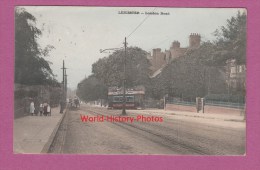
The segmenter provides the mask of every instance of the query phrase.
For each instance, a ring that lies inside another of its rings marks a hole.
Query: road
[[[147,110],[141,111],[142,115],[138,112],[133,110],[127,110],[128,115],[121,118],[121,122],[110,122],[113,119],[101,120],[102,115],[105,119],[109,116],[119,117],[122,112],[119,110],[108,110],[105,108],[82,105],[79,109],[69,110],[63,120],[49,152],[54,153],[92,154],[162,154],[185,155],[245,155],[245,122],[237,122],[205,119],[201,118],[188,117],[173,115],[162,115],[154,114]],[[147,118],[145,122],[137,121],[138,115]],[[161,121],[153,121],[147,122],[153,117],[161,117]],[[86,122],[81,121],[83,116],[92,118]],[[130,117],[135,118],[135,121],[130,122]],[[95,123],[93,118],[96,117]]]

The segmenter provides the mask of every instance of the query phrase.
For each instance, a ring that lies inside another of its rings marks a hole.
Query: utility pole
[[[67,78],[66,69],[65,72],[65,101],[67,98]]]
[[[64,88],[64,78],[65,70],[64,72],[65,68],[65,64],[63,59],[63,65],[61,69],[62,69],[62,84]]]
[[[124,63],[124,71],[123,86],[123,104],[122,115],[126,115],[126,107],[125,109],[126,105],[126,93],[125,95],[126,91],[126,49],[127,45],[126,38],[125,36],[124,48],[125,48]]]
[[[208,76],[208,95],[211,94],[211,67],[209,67]]]
[[[125,110],[126,104],[126,93],[125,95],[126,91],[126,51],[127,45],[126,38],[125,36],[125,40],[123,44],[124,44],[124,47],[117,48],[101,49],[100,48],[100,53],[104,53],[106,51],[110,51],[110,50],[114,51],[123,49],[123,48],[125,49],[124,58],[124,70],[123,85],[123,104],[122,115],[126,115],[126,108]]]
[[[65,90],[66,92],[66,84],[67,84],[66,80],[67,82],[66,78],[65,74],[66,76],[66,70],[64,60],[63,61],[63,67],[61,68],[63,72],[62,85],[62,94],[61,103],[60,101],[61,106],[60,113],[63,113],[64,107],[65,109],[66,99],[66,95]]]
[[[62,94],[63,100],[65,100],[65,94],[66,86],[65,85],[66,81],[65,83],[66,76],[66,72],[65,63],[63,59],[63,67],[61,68],[63,71],[63,75],[62,84],[62,88],[63,96]]]

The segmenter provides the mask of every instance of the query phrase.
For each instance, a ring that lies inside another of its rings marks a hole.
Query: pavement
[[[60,123],[65,114],[66,110],[65,109],[63,114],[58,113],[60,108],[58,107],[54,108],[52,108],[52,115],[50,116],[27,116],[16,119],[14,119],[14,137],[13,152],[16,153],[47,153],[48,149],[51,144]]]
[[[133,111],[136,113],[140,113],[144,112],[154,114],[158,114],[173,115],[180,116],[191,117],[207,119],[221,120],[226,121],[230,121],[241,122],[245,121],[245,117],[244,114],[240,114],[226,113],[221,114],[217,113],[206,113],[198,112],[200,113],[195,112],[181,111],[175,111],[159,109],[147,109],[143,110],[139,110]]]
[[[193,117],[207,119],[221,120],[226,121],[230,121],[241,122],[245,121],[245,117],[244,113],[239,114],[233,113],[204,113],[206,112],[202,113],[201,110],[199,113],[195,112],[184,111],[172,110],[157,109],[151,108],[147,108],[144,110],[128,110],[128,112],[141,113],[161,114],[170,115],[182,116],[189,117]],[[102,107],[99,105],[90,105],[96,107]]]

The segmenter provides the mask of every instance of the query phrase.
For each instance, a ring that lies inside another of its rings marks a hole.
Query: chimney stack
[[[198,48],[200,46],[201,36],[197,33],[191,33],[189,37],[189,48]]]

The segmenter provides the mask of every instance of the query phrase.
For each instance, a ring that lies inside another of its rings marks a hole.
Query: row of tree
[[[59,85],[50,67],[50,62],[45,59],[45,57],[49,56],[49,52],[55,47],[48,45],[44,48],[41,48],[38,42],[38,39],[42,34],[41,30],[36,27],[36,19],[33,15],[28,12],[23,8],[17,7],[15,11],[15,83],[30,85]]]
[[[38,85],[43,85],[45,89],[49,89],[50,94],[49,101],[47,101],[56,104],[59,102],[60,96],[60,88],[60,83],[56,80],[54,75],[50,66],[50,62],[45,59],[49,56],[49,52],[55,47],[48,45],[43,48],[39,45],[38,40],[42,34],[41,30],[36,27],[36,19],[33,15],[28,12],[23,8],[17,7],[15,10],[15,79],[15,83],[23,86],[32,87]],[[34,98],[40,98],[39,90],[32,89],[28,91],[28,88],[26,88],[26,92],[23,88],[15,91],[15,96],[17,100],[27,97]]]
[[[191,49],[186,52],[184,56],[172,60],[172,62],[166,66],[160,74],[154,78],[150,78],[151,71],[149,70],[150,64],[147,58],[147,52],[137,47],[130,47],[127,49],[126,70],[126,86],[131,87],[137,85],[144,85],[146,88],[146,96],[155,99],[160,99],[166,94],[173,96],[179,96],[183,98],[195,99],[198,96],[203,97],[208,94],[211,93],[223,94],[230,90],[227,86],[227,82],[226,69],[227,61],[233,59],[239,64],[244,65],[246,64],[246,14],[238,12],[237,15],[227,20],[227,25],[222,27],[214,32],[217,41],[211,42],[203,42],[198,49]],[[107,88],[111,86],[122,86],[123,79],[124,75],[123,74],[124,50],[118,50],[109,56],[98,60],[97,62],[92,65],[92,75],[80,82],[78,86],[77,93],[82,99],[89,101],[99,99],[105,99],[107,96]],[[239,93],[239,91],[234,91],[234,93]]]

